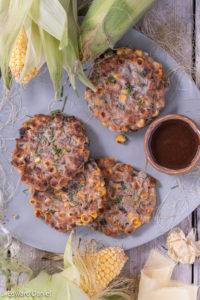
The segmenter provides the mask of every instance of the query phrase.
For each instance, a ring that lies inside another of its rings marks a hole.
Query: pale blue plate
[[[68,234],[61,233],[53,229],[41,220],[34,217],[32,207],[28,201],[27,187],[20,183],[18,173],[10,166],[11,153],[15,143],[14,138],[18,136],[18,130],[23,120],[27,118],[26,115],[33,115],[37,113],[46,113],[62,106],[62,102],[52,102],[53,92],[47,72],[43,71],[41,75],[30,83],[26,89],[19,92],[19,88],[15,87],[10,100],[2,100],[0,119],[0,141],[1,150],[0,155],[1,166],[0,171],[0,198],[9,201],[6,211],[5,224],[14,237],[27,244],[40,249],[55,252],[63,252]],[[77,231],[79,235],[98,240],[107,245],[117,245],[129,249],[145,243],[161,235],[176,225],[193,211],[200,203],[200,173],[198,168],[188,175],[177,177],[172,177],[158,172],[148,165],[147,172],[159,181],[158,192],[158,205],[153,219],[151,223],[142,227],[131,235],[118,238],[113,238],[83,227]],[[83,96],[85,88],[79,83],[78,88],[79,97],[67,86],[65,92],[69,97],[64,111],[69,114],[73,114],[87,123],[87,128],[91,143],[90,148],[93,156],[114,156],[119,160],[130,164],[139,169],[144,169],[146,163],[143,144],[143,139],[146,128],[136,133],[130,133],[128,146],[115,143],[115,134],[102,126],[99,121],[91,116]],[[117,45],[143,49],[164,65],[171,82],[166,101],[166,107],[161,114],[180,113],[188,116],[200,123],[200,92],[187,74],[182,71],[171,57],[151,40],[135,30],[130,30]]]

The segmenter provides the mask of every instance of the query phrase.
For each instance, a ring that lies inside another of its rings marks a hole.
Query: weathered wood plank
[[[192,42],[193,20],[193,1],[191,0],[184,1],[180,0],[158,0],[153,7],[138,24],[137,28],[159,43],[163,47],[176,59],[179,64],[184,66],[187,70],[191,70],[192,64]],[[131,273],[136,274],[142,268],[151,248],[156,248],[163,250],[163,246],[165,246],[166,235],[165,235],[147,244],[129,251],[128,252],[130,258],[128,267]],[[178,265],[174,273],[174,278],[190,283],[192,278],[192,267],[188,265]],[[180,227],[185,231],[189,231],[191,228],[191,216],[181,223]]]
[[[195,33],[194,38],[195,36],[194,47],[194,59],[195,75],[196,83],[200,89],[200,2],[198,1],[194,1],[195,3]],[[198,285],[200,284],[200,261],[199,259],[195,262],[193,270],[193,282]],[[197,238],[200,239],[200,206],[196,211],[194,216],[195,218],[194,222],[196,223],[197,231]],[[200,299],[200,293],[199,291],[198,299]]]

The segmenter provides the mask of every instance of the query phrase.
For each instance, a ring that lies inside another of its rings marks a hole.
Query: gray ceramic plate
[[[18,136],[18,130],[23,120],[27,118],[26,115],[32,115],[38,113],[46,113],[62,106],[61,102],[52,101],[53,92],[47,72],[43,71],[41,75],[30,83],[25,90],[20,91],[15,86],[10,99],[3,98],[1,103],[0,126],[0,144],[1,148],[0,155],[1,166],[0,171],[0,198],[9,202],[6,211],[5,224],[14,237],[25,243],[37,248],[55,252],[63,252],[68,235],[58,232],[47,225],[41,220],[34,217],[32,208],[28,201],[27,187],[21,184],[17,172],[10,166],[11,153],[15,143],[14,138]],[[200,178],[198,168],[191,174],[180,177],[173,177],[160,173],[148,166],[146,171],[159,181],[157,210],[151,223],[142,227],[132,235],[116,238],[112,238],[86,228],[79,228],[78,234],[101,241],[105,244],[123,246],[126,250],[140,245],[157,237],[176,225],[196,208],[200,203]],[[84,87],[79,84],[78,89],[79,97],[69,88],[65,88],[68,99],[65,112],[77,116],[87,124],[87,129],[91,144],[90,148],[93,156],[114,156],[119,160],[130,164],[139,169],[144,169],[146,164],[143,146],[144,129],[136,133],[130,133],[128,146],[115,143],[115,134],[102,126],[98,121],[90,115],[87,105],[83,97]],[[170,75],[171,84],[167,95],[166,106],[162,114],[175,113],[185,114],[200,123],[200,93],[189,77],[180,69],[172,58],[152,41],[136,31],[131,29],[120,42],[118,46],[128,46],[134,48],[140,48],[148,52],[156,59],[164,64],[166,72]]]

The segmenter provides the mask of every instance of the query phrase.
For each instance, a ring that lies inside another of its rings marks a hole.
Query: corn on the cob
[[[23,29],[22,29],[19,34],[16,41],[14,48],[12,50],[9,64],[13,78],[18,82],[24,84],[28,83],[31,79],[37,75],[38,71],[36,68],[33,68],[29,70],[22,80],[20,80],[20,76],[22,71],[24,67],[26,56],[27,46],[28,42],[25,30]]]
[[[80,286],[89,296],[93,296],[96,295],[101,292],[108,287],[109,283],[117,277],[120,273],[122,269],[128,258],[127,257],[122,249],[118,247],[108,247],[96,253],[92,254],[90,254],[91,265],[93,269],[92,271],[94,278],[93,284],[89,284],[85,282],[87,281],[81,280]]]
[[[146,10],[151,6],[154,1],[155,0],[94,0],[90,6],[88,11],[82,23],[81,28],[81,34],[80,39],[81,49],[83,60],[87,60],[92,59],[104,52],[107,48],[115,46],[115,44],[131,26],[135,24]]]

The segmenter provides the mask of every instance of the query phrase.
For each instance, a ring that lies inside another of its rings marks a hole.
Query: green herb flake
[[[122,180],[121,185],[122,190],[126,190],[126,188],[127,188],[125,183],[124,183]]]
[[[123,198],[122,196],[119,196],[115,198],[115,202],[116,204],[120,204],[122,202]]]
[[[109,82],[115,84],[116,82],[116,80],[113,75],[109,75],[107,79],[108,79]]]
[[[63,149],[58,147],[57,145],[53,145],[52,149],[55,154],[57,155],[61,155],[63,153]]]
[[[57,114],[62,113],[62,111],[58,109],[50,112],[52,116],[55,116]]]
[[[129,94],[131,94],[133,90],[133,86],[129,83],[127,83],[126,86],[126,90],[127,90]]]
[[[56,211],[53,209],[48,209],[47,212],[51,214],[54,214]]]
[[[142,108],[144,102],[143,99],[139,98],[137,100],[136,98],[136,103],[139,108]]]
[[[145,77],[147,76],[148,72],[148,70],[146,69],[144,69],[140,71],[139,74],[140,76]]]

